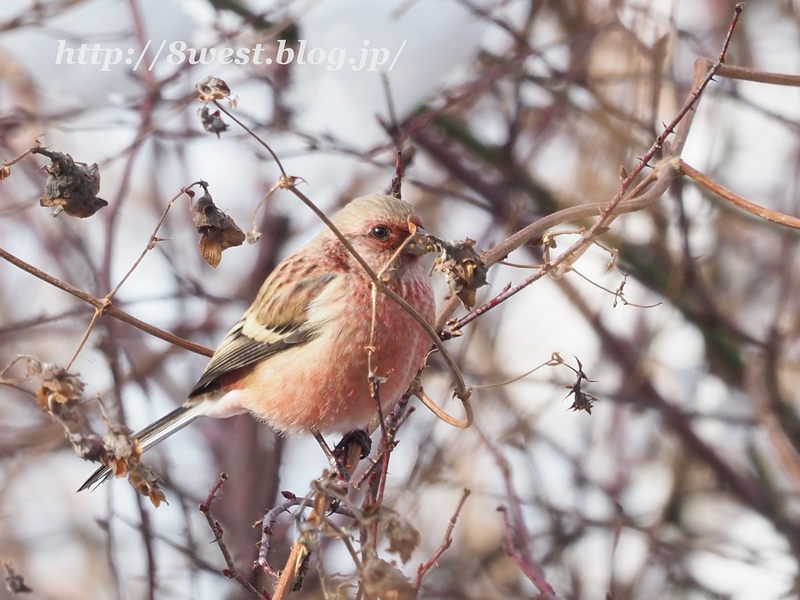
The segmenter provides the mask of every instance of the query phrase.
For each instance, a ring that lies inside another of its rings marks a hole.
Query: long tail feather
[[[200,408],[201,403],[188,405],[184,404],[135,434],[133,437],[139,440],[142,447],[143,452],[192,422],[202,415]],[[95,471],[78,490],[79,492],[96,486],[110,478],[111,470],[109,466],[102,466]]]

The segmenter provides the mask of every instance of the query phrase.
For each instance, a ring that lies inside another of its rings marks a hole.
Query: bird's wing
[[[293,282],[293,272],[287,269],[283,272],[275,272],[267,280],[253,303],[240,320],[228,333],[212,357],[203,374],[189,395],[190,398],[207,392],[220,377],[235,370],[252,365],[290,347],[307,342],[317,336],[317,328],[308,324],[307,310],[310,303],[317,298],[336,276],[333,272],[309,273]]]

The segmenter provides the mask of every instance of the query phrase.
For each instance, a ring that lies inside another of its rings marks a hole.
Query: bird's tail
[[[202,415],[201,403],[188,403],[179,407],[135,434],[134,438],[139,440],[143,452],[192,422]],[[111,476],[111,469],[107,464],[96,470],[77,491],[81,491],[91,488],[104,482]]]

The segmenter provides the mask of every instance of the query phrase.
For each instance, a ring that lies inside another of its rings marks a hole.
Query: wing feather
[[[240,320],[228,333],[212,357],[203,374],[189,395],[190,398],[211,390],[219,378],[238,369],[253,365],[290,347],[307,342],[318,334],[318,325],[309,324],[307,317],[308,307],[322,292],[337,275],[329,272],[321,273],[313,266],[296,281],[291,281],[292,275],[298,275],[293,269],[282,269],[273,273],[267,280],[253,303]]]

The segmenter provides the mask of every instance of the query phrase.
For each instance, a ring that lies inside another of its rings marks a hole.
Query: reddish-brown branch
[[[269,597],[258,592],[255,587],[240,574],[236,568],[232,557],[224,541],[223,536],[224,530],[220,523],[214,519],[211,513],[211,504],[220,490],[223,484],[227,479],[227,474],[221,473],[219,479],[211,489],[205,503],[199,505],[198,509],[204,514],[214,535],[214,540],[218,545],[228,568],[222,571],[223,575],[238,582],[251,596],[262,600]]]
[[[794,87],[800,87],[800,76],[794,75],[758,71],[740,66],[726,65],[722,65],[717,71],[717,75],[733,79],[749,81],[774,85],[778,85]],[[705,57],[704,61],[709,65],[714,63],[709,59]]]
[[[0,247],[0,257],[41,280],[70,294],[97,309],[101,309],[103,313],[132,326],[150,335],[195,353],[209,357],[213,354],[212,350],[148,324],[117,308],[112,304],[104,299],[100,299],[40,270],[3,249]]]
[[[284,502],[267,512],[260,521],[262,533],[257,560],[255,561],[254,568],[261,568],[272,584],[277,586],[278,577],[270,567],[266,557],[270,547],[270,542],[272,535],[272,525],[280,514],[284,512],[288,512],[291,507],[296,506],[303,500],[289,492],[282,492],[287,499]]]
[[[515,530],[510,521],[507,507],[502,505],[498,507],[498,511],[502,513],[505,529],[506,551],[511,558],[515,560],[527,578],[538,588],[541,593],[539,597],[543,600],[557,600],[556,594],[553,588],[544,578],[540,566],[534,561],[530,555],[522,553],[517,547],[515,540],[518,536],[519,532]]]
[[[475,428],[500,469],[506,491],[506,495],[513,517],[513,528],[508,516],[508,510],[503,504],[498,508],[503,514],[506,533],[506,544],[507,552],[520,566],[525,574],[541,593],[541,598],[549,600],[556,600],[556,595],[551,585],[545,580],[543,570],[533,556],[529,536],[524,523],[521,502],[514,485],[510,465],[500,449],[495,443],[479,426]]]

